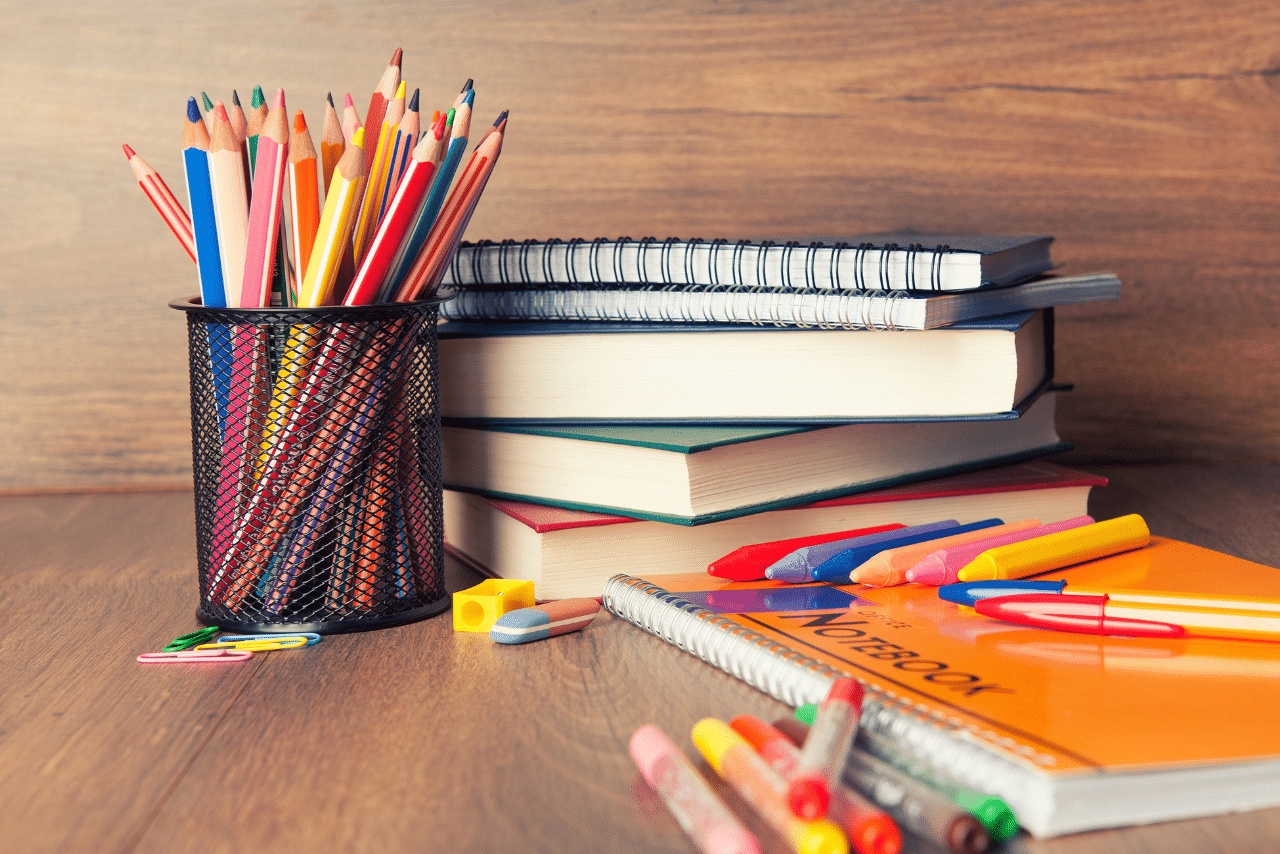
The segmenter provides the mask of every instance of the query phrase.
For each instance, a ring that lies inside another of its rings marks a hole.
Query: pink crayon
[[[936,550],[906,571],[906,581],[937,586],[954,583],[958,580],[958,571],[983,552],[993,548],[1091,524],[1096,520],[1086,515],[1015,532],[994,536],[990,538]]]

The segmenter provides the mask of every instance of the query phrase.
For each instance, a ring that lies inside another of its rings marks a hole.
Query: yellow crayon
[[[1020,578],[1092,560],[1145,546],[1150,542],[1150,532],[1143,518],[1136,513],[995,548],[984,552],[958,571],[957,576],[962,582]]]

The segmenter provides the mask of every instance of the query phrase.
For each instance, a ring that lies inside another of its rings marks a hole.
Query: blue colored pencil
[[[225,293],[208,163],[210,136],[194,97],[189,97],[187,105],[182,150],[194,239],[196,244],[198,272],[202,302],[205,306],[226,307]]]

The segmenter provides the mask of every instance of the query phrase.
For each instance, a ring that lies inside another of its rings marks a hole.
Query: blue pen
[[[848,584],[853,571],[880,552],[885,550],[982,529],[999,524],[999,520],[988,520],[927,531],[922,530],[925,526],[897,530],[890,533],[896,536],[878,543],[847,548],[833,555],[813,569],[814,580],[837,584]]]
[[[770,579],[794,583],[805,583],[817,580],[813,571],[833,556],[845,550],[864,545],[869,546],[886,542],[909,534],[941,531],[954,534],[959,525],[955,519],[937,522],[844,539],[801,548],[780,559],[765,569],[765,576]],[[891,546],[881,546],[877,552]]]
[[[963,605],[972,607],[978,600],[1000,596],[1019,595],[1033,593],[1062,593],[1066,583],[1066,580],[989,580],[956,583],[940,586],[937,591],[940,598]]]

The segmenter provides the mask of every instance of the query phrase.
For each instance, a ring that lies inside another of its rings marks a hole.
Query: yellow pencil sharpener
[[[534,582],[498,579],[489,579],[471,588],[453,594],[453,626],[455,631],[480,632],[487,633],[498,619],[508,612],[535,605]]]

